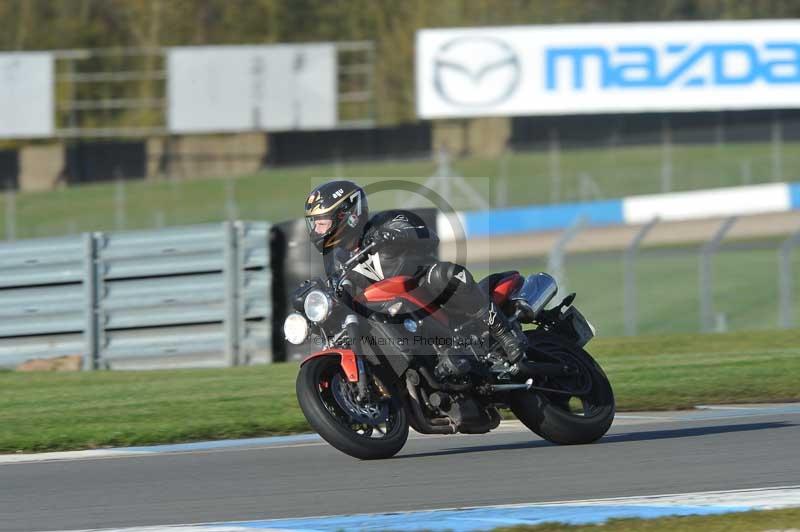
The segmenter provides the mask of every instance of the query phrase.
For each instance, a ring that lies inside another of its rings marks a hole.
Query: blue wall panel
[[[622,200],[614,200],[516,208],[479,212],[464,213],[466,232],[469,238],[553,230],[567,227],[580,217],[585,217],[588,224],[592,226],[624,224]]]
[[[800,183],[789,183],[790,193],[790,206],[792,210],[800,210]]]

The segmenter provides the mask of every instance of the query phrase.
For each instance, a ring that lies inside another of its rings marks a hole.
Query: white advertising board
[[[255,130],[272,131],[307,129],[327,129],[335,127],[337,122],[337,69],[336,48],[331,44],[304,45],[226,46],[204,47],[178,47],[169,49],[167,54],[168,82],[168,129],[174,133],[222,132]]]
[[[416,92],[418,117],[425,118],[484,116],[755,109],[800,107],[800,20],[767,20],[759,21],[732,21],[525,26],[420,30],[416,36]]]
[[[0,138],[31,138],[52,136],[54,132],[53,57],[48,53],[6,53],[0,54]]]

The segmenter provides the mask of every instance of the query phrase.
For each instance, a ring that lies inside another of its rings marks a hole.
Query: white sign
[[[53,59],[50,53],[2,53],[0,57],[0,138],[28,138],[53,136],[54,130]]]
[[[336,50],[333,44],[300,45],[186,47],[170,48],[167,55],[168,71],[168,128],[173,133],[217,132],[259,130],[329,129],[335,127],[337,122],[337,81]]]
[[[800,20],[521,26],[423,30],[417,33],[416,60],[417,113],[420,118],[665,111],[726,110],[800,107]]]

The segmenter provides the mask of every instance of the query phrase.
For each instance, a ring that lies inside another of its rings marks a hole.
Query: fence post
[[[726,142],[725,127],[724,114],[718,111],[717,116],[717,120],[715,126],[715,142],[718,148],[723,148]]]
[[[83,277],[84,289],[84,310],[85,314],[84,335],[85,354],[83,360],[83,370],[90,371],[98,369],[100,356],[99,311],[99,298],[100,294],[99,285],[98,242],[100,233],[84,233],[82,236],[84,244],[84,273]]]
[[[164,228],[166,224],[166,217],[164,211],[159,210],[153,213],[154,217],[153,223],[155,228],[158,229]]]
[[[637,334],[637,323],[638,325],[635,262],[637,253],[641,243],[653,228],[659,222],[659,218],[655,217],[640,229],[624,252],[624,305],[625,327],[625,334],[629,336],[633,336]]]
[[[16,195],[14,190],[9,186],[5,193],[5,236],[7,241],[12,241],[16,240]]]
[[[579,173],[579,197],[580,201],[590,201],[593,199],[601,199],[603,196],[602,192],[596,182],[592,177],[592,175],[586,172]]]
[[[496,182],[495,195],[495,207],[498,208],[506,207],[508,202],[508,170],[509,160],[511,156],[511,150],[507,147],[500,156],[499,163],[499,176]]]
[[[241,240],[242,234],[242,227],[241,222],[225,221],[223,225],[224,229],[224,250],[225,322],[225,354],[228,367],[239,365],[240,359],[241,342],[243,338],[243,329],[242,325],[243,317],[241,305],[242,292],[241,288],[242,280],[242,261],[241,253],[243,249]]]
[[[232,221],[238,219],[238,206],[236,198],[236,185],[233,178],[230,177],[225,180],[225,193],[226,197],[225,202],[225,211],[227,220]]]
[[[558,203],[561,198],[561,180],[560,157],[560,141],[557,128],[551,128],[550,132],[549,151],[549,165],[551,177],[551,203]]]
[[[793,328],[794,320],[793,292],[794,288],[791,259],[794,248],[800,245],[800,230],[798,230],[783,242],[779,250],[779,273],[778,278],[779,304],[780,328]]]
[[[777,182],[782,180],[783,175],[782,154],[783,128],[779,112],[775,111],[772,118],[771,131],[772,157],[772,180]]]
[[[126,193],[124,179],[118,176],[115,183],[115,191],[114,198],[115,210],[114,214],[115,218],[115,230],[121,230],[125,229],[127,224],[126,211]]]
[[[747,185],[751,184],[752,180],[752,161],[749,159],[740,162],[742,183],[743,185]]]
[[[586,217],[580,216],[574,220],[570,226],[564,230],[558,239],[554,244],[548,256],[548,261],[547,270],[556,280],[562,293],[566,292],[567,280],[566,273],[564,268],[565,254],[566,247],[580,232],[587,224]]]
[[[671,192],[673,187],[672,178],[673,173],[672,156],[672,132],[669,119],[665,117],[662,121],[662,154],[661,177],[661,192],[666,193]]]
[[[717,252],[722,241],[739,217],[734,216],[725,220],[710,240],[702,246],[700,253],[699,282],[700,312],[700,326],[702,332],[709,332],[713,330],[717,321],[714,314],[713,299],[713,276],[711,262],[713,255]]]

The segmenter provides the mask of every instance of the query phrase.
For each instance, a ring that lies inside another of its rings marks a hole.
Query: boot
[[[505,352],[510,363],[514,364],[524,355],[528,346],[528,342],[526,336],[517,328],[512,326],[505,314],[496,307],[493,302],[481,310],[476,317],[479,319],[487,326],[492,337],[498,342]]]

